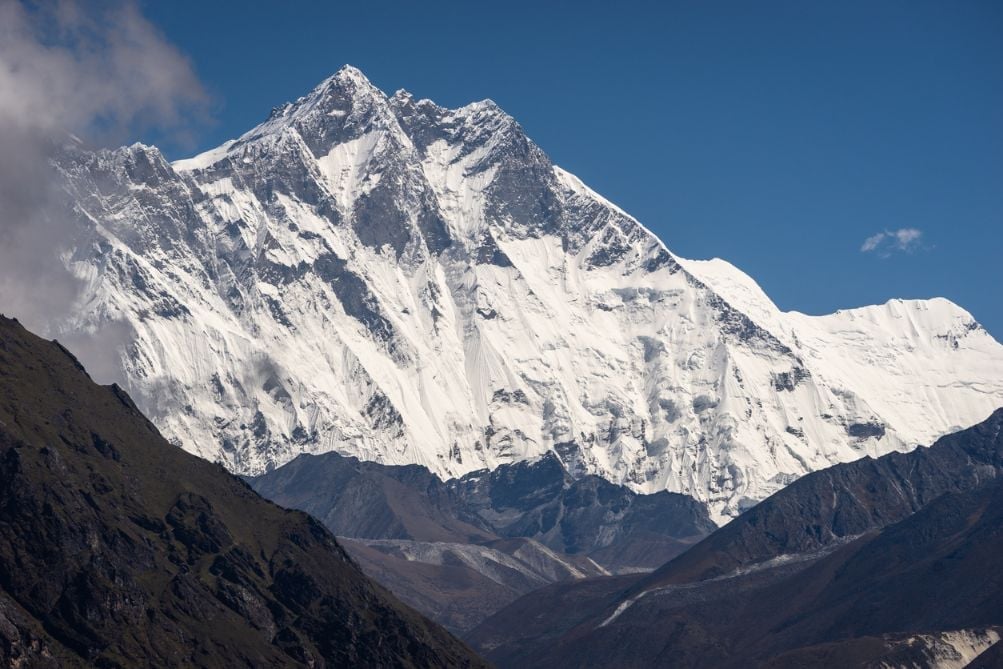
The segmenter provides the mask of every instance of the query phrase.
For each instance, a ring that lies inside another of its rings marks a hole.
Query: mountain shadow
[[[285,510],[263,499],[235,476],[166,442],[120,388],[97,386],[64,347],[31,334],[15,321],[0,317],[0,665],[36,667],[193,667],[310,666],[482,667],[487,665],[459,641],[367,579],[321,523],[298,511]]]

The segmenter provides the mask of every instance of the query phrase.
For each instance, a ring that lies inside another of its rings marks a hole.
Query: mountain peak
[[[333,450],[386,464],[422,464],[446,479],[556,451],[575,469],[647,492],[666,489],[695,495],[723,519],[809,471],[840,461],[909,448],[981,417],[1003,403],[1003,348],[944,305],[814,317],[780,311],[752,280],[726,263],[679,263],[650,231],[559,167],[490,99],[451,109],[399,92],[388,98],[355,67],[347,66],[240,138],[193,160],[175,162],[183,177],[142,162],[111,165],[113,190],[106,170],[76,170],[74,190],[103,229],[130,239],[138,228],[145,237],[124,256],[114,244],[83,246],[73,261],[102,278],[67,329],[99,331],[108,313],[120,314],[138,333],[124,357],[128,378],[172,439],[243,473],[258,473],[302,453]]]
[[[287,113],[296,119],[319,111],[326,116],[339,117],[349,114],[357,108],[385,107],[388,100],[386,95],[378,88],[356,67],[345,65],[314,88],[310,93],[294,102]]]
[[[382,95],[382,93],[365,75],[361,70],[351,65],[346,64],[340,68],[332,75],[323,81],[315,90],[319,90],[334,86],[343,89],[350,87],[355,91],[371,93],[376,92]]]
[[[302,97],[275,107],[265,121],[239,137],[191,158],[175,161],[174,168],[184,171],[208,168],[249,144],[267,138],[285,137],[292,127],[317,150],[327,149],[346,123],[357,128],[366,128],[374,122],[385,127],[393,122],[387,96],[371,82],[358,68],[346,64]]]
[[[368,84],[369,80],[360,69],[350,64],[345,64],[337,70],[333,76],[344,79],[350,79],[364,82]]]

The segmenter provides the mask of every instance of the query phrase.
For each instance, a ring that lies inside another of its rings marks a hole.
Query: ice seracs
[[[122,355],[122,379],[165,434],[181,446],[243,473],[259,473],[304,452],[338,452],[391,464],[419,463],[446,477],[555,451],[572,471],[593,472],[641,491],[667,489],[695,495],[722,521],[806,472],[837,462],[913,446],[983,418],[1003,402],[1003,349],[965,311],[943,300],[901,302],[817,317],[779,311],[751,279],[723,261],[689,261],[676,257],[637,221],[555,165],[510,116],[488,101],[450,110],[401,92],[388,98],[355,69],[346,67],[242,136],[197,157],[168,164],[154,148],[92,153],[70,148],[59,162],[82,231],[68,262],[88,283],[77,309],[60,327],[96,335],[112,325],[131,333]]]

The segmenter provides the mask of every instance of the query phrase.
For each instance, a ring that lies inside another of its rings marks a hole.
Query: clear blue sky
[[[998,339],[1003,339],[1003,1],[663,2],[388,2],[384,1],[220,3],[174,0],[144,3],[146,13],[191,59],[218,102],[215,124],[198,134],[198,149],[216,145],[262,121],[272,107],[302,95],[344,63],[356,65],[388,93],[400,88],[452,107],[490,97],[514,116],[551,157],[653,229],[675,253],[691,258],[724,257],[752,275],[782,308],[819,313],[901,297],[946,296],[970,310]],[[868,237],[875,249],[861,251]]]

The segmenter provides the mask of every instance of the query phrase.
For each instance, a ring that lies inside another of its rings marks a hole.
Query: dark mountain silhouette
[[[267,474],[248,480],[258,492],[281,505],[306,510],[328,526],[368,573],[416,608],[457,632],[468,629],[518,597],[546,584],[621,571],[651,570],[676,555],[715,528],[704,506],[687,496],[666,491],[644,496],[595,476],[572,477],[555,454],[474,473],[444,482],[421,465],[387,466],[329,453],[317,456],[303,455]]]
[[[656,567],[715,529],[704,506],[688,496],[665,491],[645,496],[595,476],[572,477],[555,454],[548,454],[537,460],[500,466],[492,471],[479,471],[444,482],[419,465],[389,466],[330,453],[317,456],[303,455],[263,476],[247,479],[258,492],[277,503],[309,512],[339,535],[363,539],[390,539],[482,543],[504,538],[529,538],[563,554],[591,557],[610,571]]]
[[[166,442],[119,387],[98,387],[63,347],[30,334],[15,321],[0,317],[0,663],[6,666],[189,667],[310,666],[484,667],[484,663],[467,647],[368,580],[325,528],[302,512],[285,510],[259,497],[248,486],[219,467],[188,454]]]
[[[941,439],[930,448],[840,465],[805,477],[760,504],[652,574],[555,585],[527,595],[483,623],[469,635],[473,643],[501,666],[785,666],[876,666],[882,662],[915,662],[928,667],[937,655],[992,649],[980,662],[989,667],[1003,620],[1003,581],[997,565],[1003,542],[1003,409],[983,423]]]

